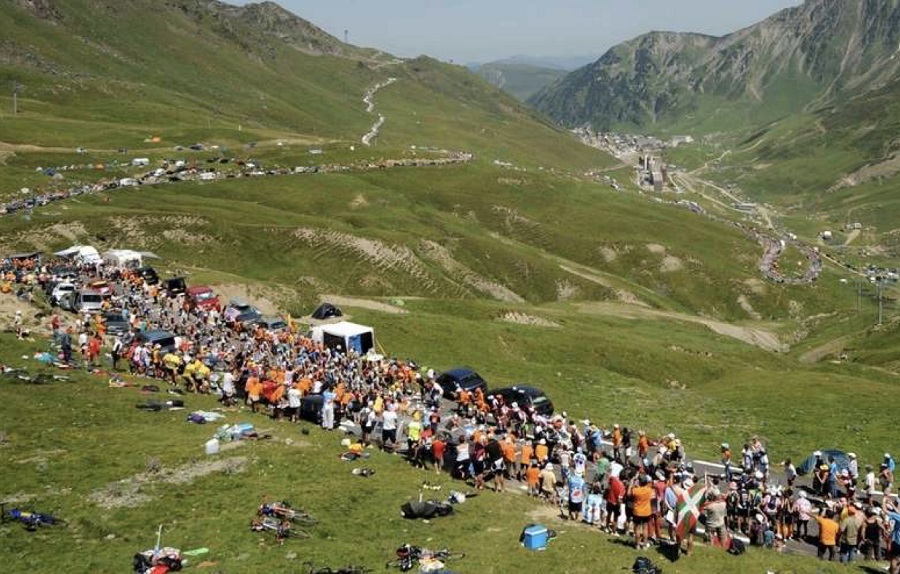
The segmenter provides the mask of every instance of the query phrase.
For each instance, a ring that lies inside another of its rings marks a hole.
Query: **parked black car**
[[[225,310],[224,315],[226,322],[254,323],[258,320],[262,319],[262,312],[258,309],[242,299],[231,299]]]
[[[184,277],[175,277],[164,280],[162,283],[162,289],[170,297],[185,293],[187,289],[186,281]]]
[[[159,277],[156,271],[153,267],[147,266],[137,268],[136,273],[142,277],[145,282],[149,285],[155,285],[159,283]]]
[[[469,367],[459,367],[444,372],[437,377],[436,381],[441,387],[443,391],[443,396],[448,399],[454,399],[457,393],[461,388],[471,392],[477,388],[481,388],[483,392],[487,390],[487,383],[479,374]]]
[[[151,331],[142,331],[137,334],[136,337],[138,341],[148,343],[152,346],[158,344],[160,345],[161,350],[164,354],[175,350],[175,335],[170,332],[162,330],[153,330]]]
[[[530,406],[534,408],[535,412],[543,416],[552,416],[554,409],[552,402],[543,391],[535,387],[527,385],[517,385],[493,390],[487,396],[490,397],[498,395],[502,397],[505,404],[510,405],[515,402],[519,407],[524,408]]]

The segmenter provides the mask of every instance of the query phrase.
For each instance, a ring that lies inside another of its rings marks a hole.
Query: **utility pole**
[[[18,111],[18,96],[23,86],[19,82],[14,80],[12,83],[13,95],[13,112],[12,110],[13,115],[17,115]]]
[[[344,43],[346,44],[350,43],[348,42],[349,38],[349,31],[350,30],[346,29],[344,31]]]

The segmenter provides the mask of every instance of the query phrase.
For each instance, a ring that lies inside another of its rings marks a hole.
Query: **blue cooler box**
[[[533,550],[541,550],[546,548],[548,540],[548,531],[546,527],[541,525],[533,525],[525,529],[524,534],[524,540],[523,544],[525,548]]]

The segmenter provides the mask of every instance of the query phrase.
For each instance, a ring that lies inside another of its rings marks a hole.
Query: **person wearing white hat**
[[[800,540],[805,539],[808,535],[808,525],[811,518],[812,505],[808,499],[806,491],[800,489],[798,497],[794,502],[791,510],[796,517],[796,528],[794,538]]]
[[[554,470],[553,464],[548,462],[540,473],[539,476],[539,480],[541,496],[547,500],[552,504],[557,504],[556,491],[557,479]]]
[[[858,482],[859,476],[859,470],[857,456],[855,453],[851,452],[848,455],[849,462],[848,465],[848,469],[854,489]]]

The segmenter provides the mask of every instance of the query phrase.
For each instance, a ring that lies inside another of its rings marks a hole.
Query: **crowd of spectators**
[[[721,472],[698,471],[687,457],[682,442],[673,432],[657,437],[615,424],[606,430],[591,420],[576,420],[565,412],[547,416],[483,390],[450,389],[454,400],[447,401],[434,371],[415,362],[326,346],[298,332],[291,320],[289,328],[276,331],[235,321],[224,309],[192,307],[184,295],[171,295],[130,270],[95,266],[77,270],[86,277],[105,279],[113,287],[103,306],[117,309],[129,320],[130,330],[126,335],[107,336],[101,313],[78,316],[76,325],[63,329],[56,311],[50,318],[63,363],[98,369],[105,349],[115,370],[126,368],[135,376],[156,378],[183,392],[217,393],[225,405],[246,404],[252,411],[297,421],[304,398],[322,397],[317,419],[324,429],[357,428],[362,444],[405,455],[412,465],[471,482],[475,489],[506,490],[511,480],[521,483],[531,495],[560,506],[561,514],[617,536],[630,535],[638,548],[675,540],[690,554],[693,536],[679,535],[679,500],[689,496],[702,484],[701,521],[711,542],[727,546],[735,535],[743,535],[753,544],[781,550],[789,539],[817,543],[819,557],[851,561],[859,553],[870,559],[890,558],[896,571],[900,544],[900,517],[892,503],[893,459],[887,454],[877,474],[870,464],[861,478],[855,453],[843,469],[832,456],[815,459],[812,485],[799,486],[797,468],[787,459],[775,472],[763,442],[755,436],[743,446],[737,459],[726,442],[721,445]],[[176,335],[171,349],[147,343],[134,334],[163,329]],[[46,268],[39,267],[22,277],[40,287],[54,280]]]

